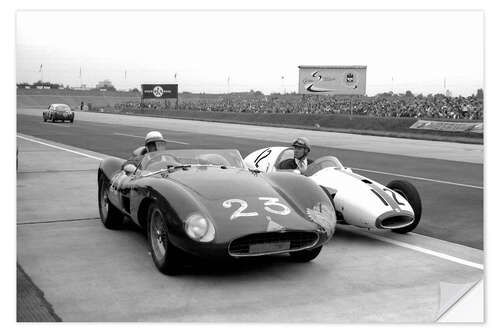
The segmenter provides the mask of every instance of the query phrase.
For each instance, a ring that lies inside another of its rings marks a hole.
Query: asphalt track
[[[377,144],[362,148],[369,151],[351,150],[321,146],[327,143],[331,146],[342,140],[330,139],[335,133],[319,133],[329,139],[322,141],[313,141],[314,148],[312,158],[328,155],[338,156],[345,166],[352,167],[354,171],[385,184],[394,179],[405,179],[412,182],[417,188],[423,200],[423,214],[419,227],[413,232],[428,236],[476,248],[483,249],[483,182],[482,145],[454,144],[459,148],[447,150],[443,147],[454,146],[450,143],[443,143],[442,147],[433,142],[424,142],[417,140],[397,139],[398,145],[386,145],[383,141],[391,138],[372,138]],[[102,120],[102,116],[114,116],[88,113],[78,113],[75,124],[64,123],[44,123],[39,115],[41,110],[20,110],[18,117],[18,132],[109,155],[125,158],[129,156],[132,150],[141,145],[146,132],[153,129],[158,129],[163,131],[173,149],[208,148],[234,148],[239,149],[243,157],[260,147],[285,145],[283,141],[257,139],[250,139],[248,133],[258,132],[259,127],[246,126],[245,134],[234,134],[230,136],[223,132],[218,135],[208,134],[214,131],[210,128],[221,125],[208,122],[194,122],[199,125],[193,129],[191,121],[173,120],[175,126],[169,125],[170,120],[144,117],[130,117],[115,115],[115,124],[110,124]],[[410,155],[423,155],[441,157],[440,153],[453,160],[444,160],[436,158],[422,158]],[[401,151],[402,145],[406,155],[387,154],[373,151]],[[303,132],[287,129],[286,134],[287,139]],[[365,136],[343,135],[349,137],[355,137],[354,141],[367,141]],[[78,120],[84,117],[96,120],[92,122]],[[268,132],[274,132],[275,128],[263,128]],[[359,142],[351,145],[359,148]],[[129,125],[138,122],[138,127]],[[341,142],[341,146],[345,146],[348,142]],[[473,161],[476,163],[464,162],[459,160]]]
[[[282,322],[428,322],[436,320],[445,304],[450,304],[450,298],[443,299],[442,283],[462,285],[477,282],[483,275],[483,251],[467,246],[482,247],[482,164],[459,161],[443,160],[323,147],[313,141],[316,147],[313,158],[329,153],[339,156],[346,165],[372,171],[363,171],[367,176],[384,182],[395,177],[374,172],[390,172],[428,180],[411,178],[421,192],[433,199],[424,199],[424,216],[417,234],[401,235],[384,232],[367,232],[348,226],[339,226],[334,237],[315,261],[305,264],[290,263],[285,256],[228,267],[214,267],[210,265],[194,265],[179,277],[166,277],[157,272],[151,260],[144,235],[132,227],[117,232],[104,229],[98,218],[95,171],[100,159],[110,155],[126,157],[132,149],[141,144],[141,137],[151,128],[166,131],[165,119],[158,120],[155,127],[129,125],[121,118],[117,118],[117,124],[78,121],[74,124],[43,123],[40,116],[18,115],[19,166],[17,188],[18,203],[17,251],[18,263],[43,293],[56,314],[64,321]],[[178,127],[176,132],[168,128],[168,139],[175,148],[222,147],[239,148],[243,155],[258,147],[283,143],[279,141],[251,140],[247,138],[207,134],[200,128],[197,134]],[[467,224],[467,230],[449,230]],[[428,232],[432,237],[420,235]]]

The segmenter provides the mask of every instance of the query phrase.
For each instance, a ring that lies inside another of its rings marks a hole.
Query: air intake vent
[[[367,184],[372,184],[372,182],[370,180],[366,179],[362,179],[361,181]]]
[[[311,232],[287,231],[289,232],[272,232],[253,234],[236,239],[231,242],[229,246],[229,254],[236,257],[249,256],[253,256],[276,253],[296,251],[312,247],[318,242],[318,233]]]
[[[414,217],[402,215],[404,216],[392,216],[384,219],[380,221],[380,227],[386,229],[392,229],[404,227],[411,224],[414,220],[413,218]]]

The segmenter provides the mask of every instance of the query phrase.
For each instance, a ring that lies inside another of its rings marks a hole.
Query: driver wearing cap
[[[311,145],[308,139],[304,137],[299,137],[292,141],[292,146],[294,149],[294,158],[283,160],[277,167],[277,169],[288,169],[299,170],[301,174],[304,174],[309,164],[313,163],[313,160],[307,158],[307,156],[311,150]]]

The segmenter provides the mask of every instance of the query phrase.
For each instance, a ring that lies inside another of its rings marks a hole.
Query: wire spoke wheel
[[[118,229],[122,227],[123,221],[123,215],[118,208],[115,207],[110,199],[109,186],[107,181],[102,177],[99,178],[98,195],[98,204],[101,220],[106,228],[111,229]]]
[[[153,261],[159,271],[167,275],[174,275],[178,274],[182,266],[180,250],[173,245],[169,240],[167,227],[172,218],[171,212],[162,210],[157,203],[152,203],[149,208],[148,213],[148,226],[147,226],[150,249]]]
[[[102,217],[105,221],[107,219],[109,208],[109,200],[108,191],[104,186],[102,187],[101,188],[101,201],[100,199]]]
[[[153,250],[155,256],[158,261],[163,261],[167,253],[167,242],[168,242],[166,229],[162,214],[158,209],[154,209],[151,215],[150,228],[150,236],[151,246]]]

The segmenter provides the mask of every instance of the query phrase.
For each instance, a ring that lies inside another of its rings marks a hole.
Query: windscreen
[[[306,176],[311,176],[323,169],[330,167],[332,167],[336,169],[342,169],[344,168],[340,161],[335,157],[331,156],[325,156],[316,160],[315,162],[308,166],[307,171],[303,174]]]
[[[68,112],[71,111],[70,107],[66,105],[56,105],[55,108],[56,111],[64,111]]]
[[[141,164],[141,169],[149,171],[155,171],[167,168],[168,166],[172,166],[188,164],[215,165],[240,168],[244,168],[244,162],[238,150],[169,150],[146,154]]]

